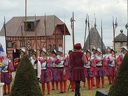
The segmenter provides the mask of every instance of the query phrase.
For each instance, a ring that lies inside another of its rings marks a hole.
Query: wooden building
[[[12,42],[16,41],[18,48],[25,47],[25,41],[26,39],[27,50],[36,49],[36,45],[38,45],[37,47],[38,51],[38,56],[39,54],[39,50],[44,47],[46,47],[46,41],[47,43],[47,50],[52,51],[50,50],[57,49],[58,49],[59,46],[62,46],[63,48],[63,37],[65,32],[65,35],[70,35],[69,31],[67,27],[64,22],[62,22],[59,18],[54,15],[50,16],[28,16],[25,20],[25,17],[14,17],[5,24],[6,26],[6,39],[7,43],[6,43],[8,55],[9,53],[11,57],[13,48],[12,47]],[[5,36],[5,32],[4,27],[1,29],[0,36]],[[38,43],[36,44],[36,38],[35,33],[37,33],[37,41]],[[26,20],[26,24],[25,22]]]
[[[127,37],[123,32],[123,30],[120,30],[120,34],[115,37],[115,51],[116,49],[117,53],[121,53],[121,49],[119,49],[123,46],[127,46]]]

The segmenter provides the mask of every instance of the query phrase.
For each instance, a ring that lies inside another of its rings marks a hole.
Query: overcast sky
[[[101,28],[100,30],[101,25],[100,23],[102,18],[103,26],[103,39],[106,46],[112,46],[112,39],[113,35],[112,30],[112,19],[113,15],[115,18],[117,17],[118,26],[116,31],[116,35],[118,35],[120,33],[120,29],[123,29],[125,34],[126,34],[125,24],[127,23],[127,0],[27,0],[28,2],[28,13],[26,13],[30,16],[39,15],[41,16],[45,14],[45,13],[48,15],[55,15],[61,19],[63,22],[65,16],[65,23],[66,23],[69,30],[71,33],[70,20],[73,11],[75,14],[75,43],[80,42],[81,42],[83,46],[84,38],[85,22],[86,14],[88,14],[90,18],[90,22],[93,27],[94,24],[94,13],[96,18],[97,24],[97,28],[100,33]],[[26,0],[0,0],[0,29],[2,28],[4,20],[4,15],[6,18],[6,22],[15,16],[24,16],[24,1]],[[67,36],[66,39],[66,50],[68,50],[72,48],[72,42],[71,36]]]

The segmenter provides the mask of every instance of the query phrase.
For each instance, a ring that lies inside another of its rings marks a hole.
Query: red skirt
[[[117,73],[117,71],[115,67],[110,66],[110,72],[112,77],[115,77]]]
[[[3,82],[8,85],[12,82],[12,75],[7,72],[3,73],[5,72],[1,72],[1,82]]]
[[[74,68],[72,71],[72,81],[83,81],[84,83],[85,80],[84,67],[82,68]]]
[[[52,75],[50,70],[41,70],[41,81],[39,82],[43,83],[47,83],[51,81],[52,79]]]
[[[58,78],[59,76],[58,80],[59,82],[68,80],[68,76],[67,71],[65,68],[58,68]]]

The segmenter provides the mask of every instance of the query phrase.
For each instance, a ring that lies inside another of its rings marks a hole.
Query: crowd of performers
[[[50,51],[52,52],[48,54],[47,50],[44,48],[42,48],[40,57],[36,56],[36,50],[33,50],[32,54],[30,57],[30,61],[32,64],[34,68],[38,79],[41,84],[42,88],[42,93],[45,94],[50,94],[51,89],[54,90],[59,90],[59,93],[64,93],[71,88],[71,91],[74,92],[77,83],[75,83],[74,79],[76,74],[74,70],[72,70],[72,66],[70,63],[71,59],[75,59],[71,57],[70,54],[74,52],[73,50],[70,50],[68,54],[68,55],[64,56],[62,47],[59,47],[57,51],[56,50]],[[121,48],[121,54],[117,55],[115,51],[109,47],[107,49],[107,53],[103,55],[100,48],[97,48],[93,47],[92,50],[87,50],[84,54],[84,58],[86,58],[87,62],[84,66],[84,75],[83,86],[87,85],[88,90],[92,90],[95,85],[97,88],[104,87],[102,88],[106,87],[104,85],[105,81],[104,77],[107,76],[109,84],[111,85],[113,82],[116,75],[118,71],[118,69],[124,57],[128,50],[127,49],[125,46]],[[3,55],[4,52],[1,45],[0,50],[0,59],[1,65],[0,63],[1,73],[1,82],[3,82],[5,83],[4,88],[4,94],[9,94],[10,92],[10,84],[12,81],[12,73],[18,65],[18,62],[20,62],[19,58],[20,58],[24,55],[26,50],[23,48],[21,48],[20,53],[17,49],[16,51],[16,45],[14,45],[14,48],[13,53],[18,56],[13,56],[15,57],[11,62],[10,58],[9,60],[5,54]],[[78,58],[82,58],[83,60],[83,57],[80,57],[81,55],[80,56],[76,56],[77,58],[75,58],[76,62],[80,60]],[[79,44],[75,44],[74,47],[74,48],[79,46]],[[68,86],[67,82],[69,79],[70,83]],[[78,76],[82,76],[81,75],[77,73]],[[46,86],[47,88],[47,92],[45,92],[46,90]]]

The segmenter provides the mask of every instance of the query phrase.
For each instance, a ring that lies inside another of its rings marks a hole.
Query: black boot
[[[81,96],[80,93],[76,96]]]

